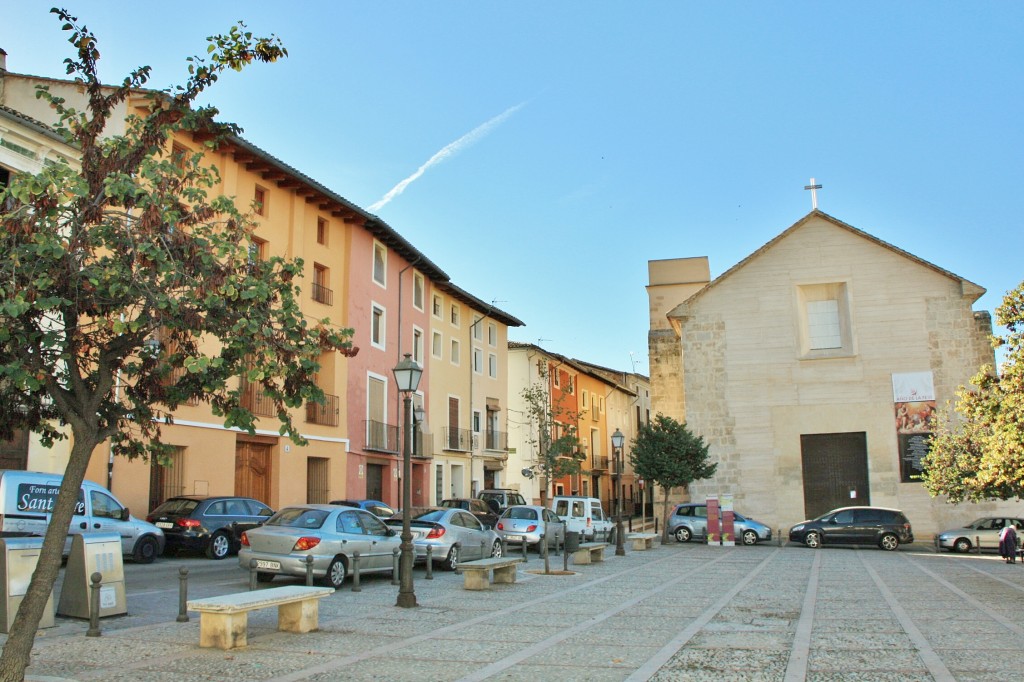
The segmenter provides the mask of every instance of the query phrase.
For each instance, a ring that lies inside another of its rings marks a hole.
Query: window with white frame
[[[383,349],[385,346],[385,308],[373,303],[371,315],[371,344],[375,347]]]
[[[424,311],[425,291],[425,278],[421,273],[413,271],[413,305],[417,310]]]
[[[460,365],[460,345],[459,340],[452,338],[450,348],[450,362],[455,365]]]
[[[443,336],[441,332],[433,331],[432,334],[432,346],[431,351],[433,357],[439,359],[443,358]]]
[[[423,330],[413,326],[412,347],[412,359],[422,367],[424,360],[424,335]]]
[[[802,357],[808,358],[844,356],[853,354],[853,339],[846,282],[802,285],[797,287],[800,323],[800,352]]]
[[[472,429],[474,433],[479,434],[481,430],[481,412],[478,410],[474,410],[472,416]]]
[[[557,367],[553,369],[553,381],[554,387],[559,388],[561,387],[561,372]]]
[[[482,374],[483,370],[483,351],[475,346],[472,350],[472,363],[473,373]]]
[[[458,327],[460,323],[460,309],[458,305],[453,303],[450,308],[450,321],[452,325]]]
[[[443,311],[443,303],[442,299],[440,295],[435,294],[432,298],[432,313],[435,318],[441,319]]]
[[[488,345],[492,346],[497,346],[497,326],[493,323],[488,323]]]
[[[387,251],[385,246],[375,241],[373,249],[373,262],[372,266],[373,280],[378,284],[382,286],[386,286],[386,273]]]
[[[497,369],[497,355],[492,353],[488,357],[488,375],[492,378],[497,378],[498,374]]]
[[[483,335],[482,320],[484,319],[481,317],[476,317],[472,326],[473,330],[473,339],[477,341],[482,341]]]

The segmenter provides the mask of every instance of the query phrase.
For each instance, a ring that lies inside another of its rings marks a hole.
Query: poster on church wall
[[[928,452],[928,444],[932,434],[931,421],[935,414],[936,404],[932,372],[927,372],[892,374],[894,409],[900,466],[901,482],[912,482],[917,480],[922,470],[921,461]]]

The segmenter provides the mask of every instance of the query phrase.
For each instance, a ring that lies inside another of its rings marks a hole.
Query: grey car
[[[999,534],[1007,523],[1013,524],[1020,534],[1024,529],[1024,519],[1005,517],[982,517],[963,527],[943,531],[936,536],[936,542],[939,548],[965,553],[976,547],[984,549],[999,549]]]
[[[331,505],[296,505],[280,510],[262,526],[244,532],[241,539],[242,547],[238,554],[240,567],[249,570],[251,560],[256,560],[257,580],[268,583],[277,575],[306,576],[306,557],[313,556],[313,576],[329,586],[339,588],[352,568],[355,551],[360,553],[360,572],[391,572],[393,565],[393,552],[400,544],[400,536],[375,515],[362,509]]]
[[[473,560],[489,557],[500,557],[502,553],[500,540],[494,530],[484,526],[471,512],[455,508],[429,508],[412,516],[410,524],[415,550],[416,562],[425,561],[429,545],[433,562],[448,570],[455,570],[461,560]],[[400,513],[386,522],[395,533],[401,533],[402,521]]]
[[[504,510],[498,519],[496,529],[498,535],[508,543],[525,543],[529,546],[540,546],[541,536],[545,537],[549,548],[564,542],[565,534],[565,524],[553,511],[545,507],[537,505],[515,505]]]
[[[668,522],[670,531],[678,542],[687,542],[695,538],[703,540],[707,535],[707,512],[706,503],[684,503],[676,506]],[[745,545],[753,545],[759,542],[770,541],[772,537],[772,529],[766,525],[734,511],[734,527],[736,539]]]

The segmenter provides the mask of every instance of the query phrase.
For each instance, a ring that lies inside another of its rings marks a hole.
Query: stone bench
[[[626,535],[626,540],[630,541],[632,550],[637,551],[649,550],[653,547],[653,542],[657,535],[652,533],[636,533]]]
[[[589,564],[603,561],[604,549],[608,547],[608,543],[589,542],[580,544],[578,549],[573,554],[573,558],[574,564]]]
[[[247,616],[249,611],[278,606],[278,630],[299,633],[318,630],[318,600],[334,594],[335,590],[328,587],[284,586],[203,599],[187,601],[188,610],[200,612],[200,647],[214,647],[226,650],[247,646]]]
[[[522,563],[522,558],[498,557],[491,557],[472,561],[461,562],[457,565],[456,572],[464,575],[464,590],[485,590],[489,588],[492,574],[494,584],[511,584],[516,582],[517,564]]]

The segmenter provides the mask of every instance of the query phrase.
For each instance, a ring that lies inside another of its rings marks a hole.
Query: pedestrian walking
[[[999,549],[1001,555],[1007,563],[1015,563],[1017,548],[1017,535],[1016,530],[1012,521],[1007,520],[1005,527],[1000,531],[999,540]]]

